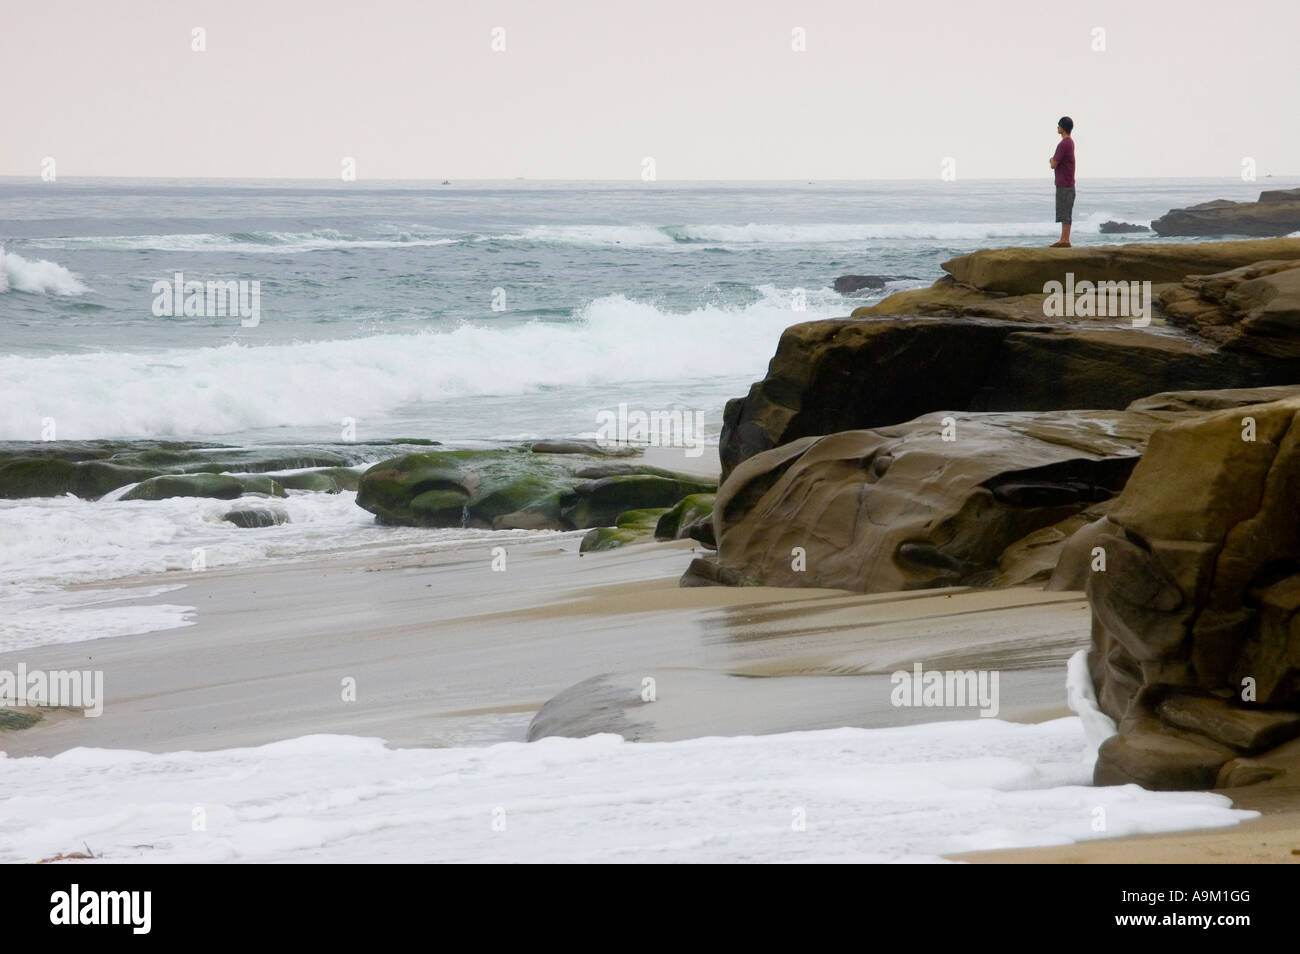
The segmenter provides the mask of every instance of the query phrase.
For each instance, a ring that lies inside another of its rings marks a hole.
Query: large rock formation
[[[1148,281],[1157,284],[1180,281],[1185,275],[1214,273],[1264,260],[1300,260],[1300,238],[1176,244],[1140,243],[1104,246],[1078,246],[1067,249],[1020,247],[978,251],[949,260],[940,265],[956,283],[994,295],[1042,294],[1045,282],[1053,280],[1063,281],[1067,272],[1073,274],[1075,281]],[[887,300],[872,307],[871,313],[882,313]]]
[[[698,559],[683,582],[815,586],[875,592],[948,585],[984,585],[1046,579],[1066,538],[1106,510],[1109,499],[1122,488],[1152,430],[1186,412],[1154,410],[983,414],[933,413],[901,425],[798,439],[744,460],[719,490],[712,518],[719,551],[716,564]]]
[[[720,450],[724,477],[744,458],[803,436],[898,423],[935,410],[1044,410],[1066,408],[1117,408],[1154,391],[1266,386],[1300,381],[1300,362],[1284,342],[1294,310],[1292,263],[1300,263],[1300,238],[1179,245],[1138,244],[1067,249],[1017,248],[977,252],[943,263],[948,275],[930,288],[901,292],[853,313],[853,318],[805,323],[786,329],[764,379],[726,406]],[[1154,300],[1150,327],[1134,326],[1132,319],[1053,318],[1044,313],[1045,284],[1073,282],[1151,281]]]
[[[1102,745],[1094,776],[1098,784],[1134,782],[1156,789],[1210,788],[1261,780],[1300,766],[1294,746],[1277,748],[1300,733],[1300,526],[1295,510],[1300,494],[1300,398],[1227,409],[1155,430],[1147,451],[1108,514],[1094,526],[1088,590],[1093,616],[1089,665],[1101,709],[1118,723],[1119,733]]]
[[[1255,236],[1281,236],[1300,230],[1300,189],[1262,191],[1257,202],[1235,202],[1227,200],[1216,200],[1172,211],[1152,222],[1152,228],[1161,235],[1188,236],[1250,235]]]
[[[1136,328],[1095,328],[1023,324],[985,319],[877,318],[814,321],[793,326],[784,332],[765,378],[753,385],[745,398],[732,399],[726,406],[719,448],[724,480],[743,459],[803,437],[894,424],[934,411],[1055,410],[1065,408],[1120,409],[1152,392],[1274,385],[1300,380],[1300,362],[1239,351],[1227,352],[1193,335]]]

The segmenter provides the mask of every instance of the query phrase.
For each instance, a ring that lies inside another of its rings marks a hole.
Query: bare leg
[[[1070,242],[1071,228],[1071,223],[1066,222],[1062,226],[1061,242],[1068,244]]]

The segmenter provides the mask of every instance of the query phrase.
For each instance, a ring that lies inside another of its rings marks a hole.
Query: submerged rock
[[[165,475],[145,480],[122,496],[121,500],[158,500],[176,497],[199,497],[223,499],[234,499],[247,494],[261,494],[278,497],[286,496],[284,489],[275,479],[263,476],[236,476],[224,474],[197,473],[180,475]]]
[[[530,448],[533,453],[562,454],[573,454],[597,457],[626,457],[639,455],[639,451],[632,447],[603,443],[593,440],[549,440],[534,442]]]
[[[73,461],[49,458],[19,459],[0,462],[0,497],[10,499],[60,496],[69,493],[84,499],[96,499],[117,488],[149,479],[159,473],[152,469],[122,466],[101,460]]]
[[[283,508],[257,505],[251,505],[229,510],[222,519],[242,528],[261,528],[280,525],[289,522],[288,514]]]
[[[339,493],[345,490],[354,491],[358,489],[361,473],[350,468],[338,467],[314,470],[285,475],[277,474],[272,475],[285,489],[301,490],[314,492]]]
[[[393,441],[318,446],[278,446],[235,448],[221,445],[187,442],[133,441],[51,441],[47,442],[0,442],[0,497],[9,498],[60,496],[69,492],[84,499],[98,499],[113,490],[159,476],[195,474],[254,474],[311,468],[315,470],[277,476],[276,481],[290,488],[334,493],[356,488],[359,475],[349,466],[375,459],[377,447],[392,454]]]
[[[884,288],[889,281],[898,280],[892,276],[868,275],[845,275],[836,278],[833,284],[834,290],[843,295],[848,295],[864,289],[869,290],[879,290]]]

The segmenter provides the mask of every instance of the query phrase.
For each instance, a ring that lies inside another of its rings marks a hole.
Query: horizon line
[[[15,180],[49,186],[64,180],[151,180],[155,181],[294,182],[327,183],[348,187],[377,183],[428,183],[452,185],[457,183],[508,183],[512,182],[620,184],[652,186],[667,183],[788,183],[795,184],[893,182],[938,182],[944,185],[953,185],[965,182],[1029,182],[1049,180],[1051,176],[962,177],[952,180],[930,177],[823,178],[819,179],[793,178],[659,178],[652,180],[633,178],[562,178],[558,177],[462,178],[452,181],[449,177],[417,178],[378,177],[345,181],[335,177],[124,175],[61,175],[53,182],[44,181],[38,174],[0,174],[0,181]],[[1241,181],[1242,185],[1255,185],[1267,178],[1300,179],[1300,173],[1273,174],[1267,173],[1249,182],[1233,175],[1164,176],[1101,176],[1089,177],[1083,181],[1172,181],[1205,180]]]

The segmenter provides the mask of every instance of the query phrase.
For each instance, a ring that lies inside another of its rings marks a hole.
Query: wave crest
[[[463,397],[523,395],[554,388],[623,386],[630,381],[672,383],[725,379],[751,380],[761,375],[784,328],[798,321],[844,314],[844,300],[829,289],[808,290],[805,311],[794,312],[792,291],[763,286],[760,299],[744,306],[706,305],[678,313],[616,294],[596,299],[563,321],[532,320],[505,327],[466,323],[452,330],[262,346],[236,344],[153,353],[64,354],[42,357],[0,356],[0,439],[38,440],[42,417],[56,418],[61,439],[231,434],[264,427],[332,425],[345,416],[379,421],[402,409]]]
[[[16,254],[0,248],[0,293],[15,291],[36,294],[54,294],[68,296],[80,295],[90,290],[76,275],[61,265],[45,260],[30,261]]]

